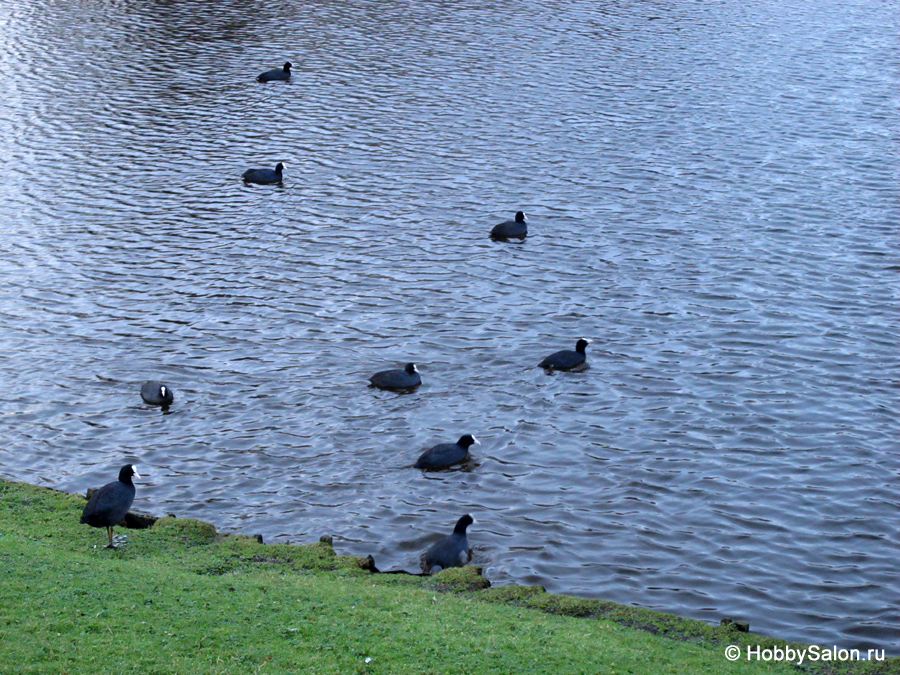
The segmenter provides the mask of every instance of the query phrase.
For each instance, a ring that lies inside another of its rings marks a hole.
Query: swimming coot
[[[290,70],[292,66],[291,62],[286,62],[282,68],[272,69],[261,74],[256,78],[258,82],[281,81],[289,80],[291,76]]]
[[[421,469],[440,469],[463,461],[469,454],[468,448],[474,444],[481,444],[471,435],[465,434],[455,443],[445,443],[436,445],[423,453],[413,467]]]
[[[466,514],[458,520],[451,535],[435,542],[424,554],[423,566],[426,573],[433,573],[445,568],[463,566],[470,560],[471,556],[469,549],[466,532],[466,528],[475,522],[471,515]]]
[[[410,389],[421,385],[421,377],[414,363],[407,363],[404,369],[395,369],[377,372],[370,379],[371,384],[376,387],[381,389],[396,390]]]
[[[286,166],[279,161],[274,170],[270,169],[249,169],[242,174],[243,180],[248,183],[265,184],[274,184],[281,183],[283,179],[283,170]]]
[[[134,465],[128,464],[120,469],[118,480],[108,483],[94,492],[85,507],[81,516],[80,523],[89,525],[93,527],[106,527],[109,539],[109,544],[106,548],[116,548],[113,539],[113,528],[121,522],[132,505],[135,495],[135,488],[132,481],[132,476],[140,478]]]
[[[586,358],[585,351],[586,347],[591,341],[583,338],[577,341],[575,350],[564,350],[556,352],[548,356],[540,362],[539,366],[549,370],[571,370],[585,363]]]
[[[141,388],[141,397],[147,404],[166,406],[170,405],[174,399],[174,393],[169,387],[157,381],[146,381]]]
[[[501,223],[493,227],[491,231],[490,237],[497,240],[505,240],[511,238],[515,238],[524,239],[527,234],[527,218],[524,212],[520,211],[515,214],[515,220],[509,220]]]

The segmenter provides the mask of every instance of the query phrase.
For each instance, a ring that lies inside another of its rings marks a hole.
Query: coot
[[[466,528],[476,521],[470,515],[466,514],[458,520],[451,535],[435,542],[426,552],[424,556],[424,569],[426,573],[432,573],[444,568],[463,566],[468,562],[471,557],[467,541]]]
[[[421,469],[440,469],[463,461],[469,454],[468,448],[474,444],[480,444],[471,434],[462,435],[456,443],[445,443],[436,445],[423,453],[413,467]]]
[[[527,218],[524,212],[520,211],[515,214],[515,219],[506,221],[494,226],[489,237],[499,240],[505,240],[511,238],[515,238],[524,239],[527,234]]]
[[[421,377],[414,363],[407,363],[404,369],[395,369],[377,372],[370,379],[371,384],[376,387],[382,389],[395,390],[410,389],[421,385]]]
[[[85,507],[81,516],[80,523],[89,525],[93,527],[106,527],[108,533],[109,541],[107,548],[116,548],[113,539],[113,528],[121,522],[132,505],[135,495],[135,488],[132,481],[132,476],[140,478],[134,465],[128,464],[120,469],[118,480],[108,483],[94,492]]]
[[[258,82],[281,81],[290,80],[291,74],[290,70],[292,66],[291,62],[286,62],[282,68],[278,68],[267,71],[261,74],[256,78]]]
[[[281,183],[283,179],[283,170],[286,166],[279,161],[274,170],[270,169],[249,169],[242,174],[243,180],[248,183],[265,184],[274,184]]]
[[[562,350],[554,353],[548,356],[540,362],[539,366],[549,370],[570,370],[584,364],[586,359],[585,348],[591,341],[583,338],[577,341],[575,350]]]
[[[170,405],[174,399],[174,392],[167,386],[157,381],[146,381],[141,388],[141,397],[147,404],[166,406]]]

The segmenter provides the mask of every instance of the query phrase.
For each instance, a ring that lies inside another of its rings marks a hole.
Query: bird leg
[[[116,548],[116,547],[113,540],[113,527],[109,526],[107,526],[108,535],[109,539],[109,544],[106,548]]]

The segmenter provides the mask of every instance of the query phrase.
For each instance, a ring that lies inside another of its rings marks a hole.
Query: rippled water
[[[753,630],[822,644],[900,650],[898,539],[898,159],[898,12],[887,0],[637,3],[299,2],[294,3],[6,0],[0,7],[0,145],[6,167],[0,179],[0,374],[5,390],[0,475],[75,491],[110,480],[125,459],[142,469],[136,507],[198,518],[275,541],[307,541],[331,532],[340,551],[374,555],[378,567],[416,569],[419,553],[465,511],[477,516],[469,538],[488,578],[658,608],[712,621],[727,615],[749,620]],[[423,449],[465,433],[482,440],[466,470],[424,474],[409,467]],[[409,396],[368,389],[369,374],[411,360],[419,365],[425,384]],[[593,338],[586,372],[545,375],[535,363],[583,336]],[[490,242],[489,228],[521,208],[532,218],[524,244]],[[139,384],[152,376],[173,386],[177,400],[167,415],[140,402]],[[284,187],[244,187],[243,170],[287,162]],[[260,85],[256,74],[292,60],[293,82]]]

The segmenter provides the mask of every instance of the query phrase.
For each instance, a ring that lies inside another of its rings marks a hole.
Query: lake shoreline
[[[128,573],[148,587],[161,569],[181,572],[178,582],[145,599],[146,606],[172,601],[178,607],[186,588],[197,588],[209,617],[188,615],[189,623],[206,636],[218,622],[237,621],[227,606],[216,607],[221,589],[262,583],[271,589],[275,575],[278,589],[304,578],[317,592],[330,595],[333,611],[354,613],[356,605],[338,608],[348,595],[365,591],[369,596],[369,611],[376,612],[403,596],[408,615],[419,621],[435,610],[451,612],[450,622],[466,622],[475,607],[507,617],[514,635],[549,620],[560,621],[579,635],[617,635],[625,646],[650,640],[658,649],[690,652],[679,655],[671,666],[680,672],[749,672],[773,666],[771,660],[788,649],[808,655],[817,650],[818,661],[802,663],[803,672],[900,674],[900,659],[837,662],[838,647],[833,659],[821,658],[826,649],[740,631],[739,623],[716,627],[701,621],[610,602],[549,593],[539,586],[506,585],[494,588],[475,565],[445,570],[433,576],[377,572],[372,557],[341,555],[334,552],[328,535],[311,544],[263,544],[258,536],[219,533],[213,525],[193,519],[170,516],[142,520],[142,529],[118,528],[118,534],[127,534],[128,543],[116,550],[102,549],[105,532],[77,524],[77,517],[85,496],[0,478],[0,558],[10,561],[6,589],[0,588],[0,595],[13,597],[18,584],[10,578],[19,572],[25,577],[40,568],[40,587],[65,589],[84,583],[81,574],[72,576],[72,569],[103,568],[98,580],[100,591],[115,582],[106,577],[107,569]],[[10,610],[23,625],[38,624],[48,611],[47,601],[33,605],[20,599]],[[78,630],[78,622],[54,622],[60,637]],[[485,645],[493,640],[495,619],[479,628]],[[54,561],[50,565],[15,563],[22,555]],[[350,625],[340,627],[341,639],[354,640],[356,628]],[[726,662],[725,647],[739,649],[739,661]],[[392,662],[384,672],[416,672]],[[116,611],[103,601],[96,607],[101,615]],[[796,665],[782,664],[775,672],[798,672]],[[391,630],[387,629],[379,644],[392,644]],[[280,660],[300,658],[287,647]],[[363,660],[364,672],[382,672]],[[693,661],[695,657],[712,661],[703,667]],[[99,592],[86,590],[79,603]],[[142,617],[141,606],[134,606],[134,618]],[[65,602],[58,611],[71,612],[70,604]],[[69,661],[68,672],[81,672]],[[552,637],[544,648],[555,649]],[[148,640],[164,639],[163,632]]]

